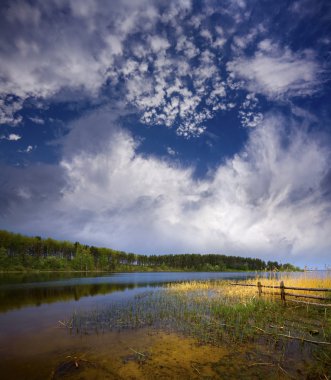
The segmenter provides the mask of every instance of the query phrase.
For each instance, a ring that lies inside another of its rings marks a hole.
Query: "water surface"
[[[36,317],[38,317],[41,305],[54,303],[55,310],[66,310],[78,307],[85,307],[89,305],[95,306],[96,303],[105,302],[120,298],[129,298],[136,294],[140,291],[144,291],[151,287],[157,287],[172,282],[198,280],[221,279],[233,279],[254,277],[256,273],[245,273],[241,272],[237,273],[219,272],[214,273],[206,272],[154,272],[150,273],[119,273],[98,275],[90,274],[70,274],[66,273],[56,274],[52,273],[32,274],[4,274],[0,275],[0,313],[7,312],[14,309],[23,309],[29,306],[36,306],[40,308],[36,312]]]
[[[131,300],[137,294],[153,288],[161,287],[168,283],[182,281],[216,279],[231,279],[253,277],[256,273],[227,273],[163,272],[161,273],[140,273],[92,274],[65,273],[19,274],[0,274],[0,372],[8,379],[21,378],[25,372],[27,378],[44,378],[47,369],[46,363],[54,363],[55,358],[64,353],[81,352],[91,345],[92,337],[79,337],[69,335],[67,330],[62,328],[59,322],[71,316],[74,311],[91,310],[119,301]],[[39,369],[28,370],[29,365],[39,362]],[[41,366],[45,366],[45,372],[41,371]]]
[[[70,335],[67,329],[61,327],[60,321],[67,319],[76,311],[94,310],[115,303],[128,301],[138,294],[148,290],[162,288],[166,283],[199,280],[240,279],[253,278],[261,273],[249,272],[211,272],[155,272],[149,273],[84,274],[55,273],[31,274],[0,274],[0,373],[7,379],[45,379],[46,374],[49,378],[51,371],[61,358],[71,356],[75,353],[90,352],[96,356],[109,355],[130,349],[127,342],[137,343],[141,334],[136,332],[124,332],[119,336],[114,332],[102,337],[83,336]]]

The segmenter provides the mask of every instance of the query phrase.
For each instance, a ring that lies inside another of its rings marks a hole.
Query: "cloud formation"
[[[7,178],[5,189],[11,189],[11,195],[5,194],[10,200],[15,197],[5,215],[8,228],[28,232],[37,230],[46,235],[54,235],[54,231],[61,231],[61,237],[138,252],[152,253],[181,252],[222,252],[228,254],[251,255],[310,264],[311,251],[320,263],[327,259],[331,240],[329,232],[331,227],[330,213],[331,199],[325,196],[329,175],[330,149],[315,138],[309,137],[298,128],[294,129],[291,136],[285,135],[286,120],[276,115],[269,115],[263,122],[263,126],[251,131],[248,142],[242,151],[218,166],[206,179],[198,180],[193,177],[193,167],[184,168],[173,162],[137,153],[137,144],[128,132],[115,126],[113,120],[108,123],[108,129],[112,124],[112,131],[96,154],[77,147],[70,156],[64,156],[58,171],[56,184],[48,168],[27,168],[24,180],[17,177]],[[89,115],[88,123],[93,122],[106,122],[107,115]],[[49,176],[50,182],[43,180],[44,189],[38,189],[35,176]],[[76,124],[72,133],[86,122],[86,118]],[[43,202],[44,191],[48,192],[47,201]],[[33,208],[33,221],[29,214]]]
[[[328,130],[328,85],[330,35],[327,31],[328,14],[322,17],[323,5],[307,6],[310,2],[274,5],[243,1],[139,0],[135,1],[95,0],[76,1],[72,0],[5,0],[0,7],[0,128],[1,160],[21,168],[2,165],[0,169],[0,216],[2,225],[11,230],[57,237],[139,252],[223,252],[229,254],[250,255],[306,262],[311,251],[322,263],[330,246],[330,145],[325,134],[321,139],[314,131]],[[284,5],[295,19],[282,12],[269,12]],[[201,174],[203,166],[214,168]],[[311,29],[304,26],[308,19],[311,26],[316,23]],[[198,167],[189,162],[193,155]]]
[[[21,136],[17,134],[12,133],[7,136],[4,135],[0,137],[0,139],[4,139],[10,141],[16,141],[21,139]]]
[[[206,123],[218,113],[237,109],[239,118],[244,127],[255,127],[262,119],[261,113],[248,109],[243,112],[238,95],[238,90],[260,94],[274,100],[284,98],[310,95],[315,92],[321,82],[322,69],[311,50],[294,51],[269,38],[265,38],[267,33],[265,25],[250,26],[248,32],[242,33],[243,25],[249,25],[250,6],[244,2],[225,2],[221,4],[206,1],[198,11],[189,0],[174,0],[167,4],[161,1],[154,2],[147,0],[115,2],[102,0],[78,2],[67,0],[36,1],[32,3],[22,0],[8,2],[1,12],[2,33],[0,39],[0,50],[2,61],[0,71],[0,123],[14,125],[21,123],[24,117],[19,112],[29,100],[57,102],[63,99],[76,102],[84,98],[93,103],[110,103],[119,96],[136,109],[142,123],[149,125],[163,125],[174,128],[178,134],[185,137],[199,136],[206,130]],[[221,20],[215,24],[210,21],[214,18]],[[248,47],[255,52],[247,54]]]
[[[253,57],[240,56],[227,64],[227,69],[234,74],[236,78],[243,80],[243,86],[254,92],[264,95],[271,99],[287,98],[292,97],[299,97],[311,95],[317,91],[321,85],[322,81],[322,68],[316,59],[312,51],[306,51],[294,53],[288,48],[282,48],[268,39],[259,42],[258,48]]]

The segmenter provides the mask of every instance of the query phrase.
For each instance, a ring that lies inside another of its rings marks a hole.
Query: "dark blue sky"
[[[331,7],[329,1],[192,1],[188,0],[156,1],[57,0],[41,1],[2,1],[0,8],[0,228],[36,235],[49,236],[144,253],[206,252],[245,255],[318,266],[330,264],[329,252],[331,247],[330,88]]]

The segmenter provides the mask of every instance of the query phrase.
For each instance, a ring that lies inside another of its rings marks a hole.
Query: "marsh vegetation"
[[[106,333],[108,331],[126,331],[141,328],[177,334],[195,339],[199,343],[221,348],[238,347],[250,357],[252,352],[259,353],[249,365],[253,367],[269,367],[286,378],[300,378],[300,377],[328,379],[331,371],[331,310],[326,303],[324,307],[293,303],[289,299],[286,304],[280,302],[280,297],[275,295],[266,295],[259,297],[256,287],[245,287],[233,286],[230,281],[194,281],[171,284],[162,289],[149,291],[138,295],[129,302],[113,304],[103,308],[83,313],[75,313],[69,320],[62,322],[69,330],[71,334],[85,335]],[[282,276],[287,286],[311,288],[331,288],[331,277],[315,278]],[[264,278],[260,281],[269,286],[279,286],[279,279],[268,279]],[[255,283],[258,279],[242,281],[243,284]],[[324,292],[325,297],[330,297],[330,293]]]
[[[278,286],[281,279],[288,286],[322,288],[331,288],[330,274],[314,273],[271,274],[239,273],[190,273],[186,272],[164,273],[157,272],[95,275],[81,274],[30,274],[0,275],[0,293],[3,306],[0,310],[1,337],[0,356],[0,373],[7,379],[156,379],[264,379],[330,379],[330,308],[295,303],[287,299],[285,306],[278,296],[267,295],[259,296],[257,287],[234,286],[230,283],[255,284],[259,281],[265,285]],[[313,295],[331,297],[327,292],[309,292]],[[304,301],[312,300],[299,298]]]

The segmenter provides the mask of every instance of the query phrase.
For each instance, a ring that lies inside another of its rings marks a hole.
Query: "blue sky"
[[[328,1],[199,1],[183,0],[163,1],[48,0],[1,1],[0,12],[0,228],[28,234],[65,239],[140,253],[218,253],[251,256],[323,267],[330,264],[331,234],[331,134],[330,85],[331,7]]]

